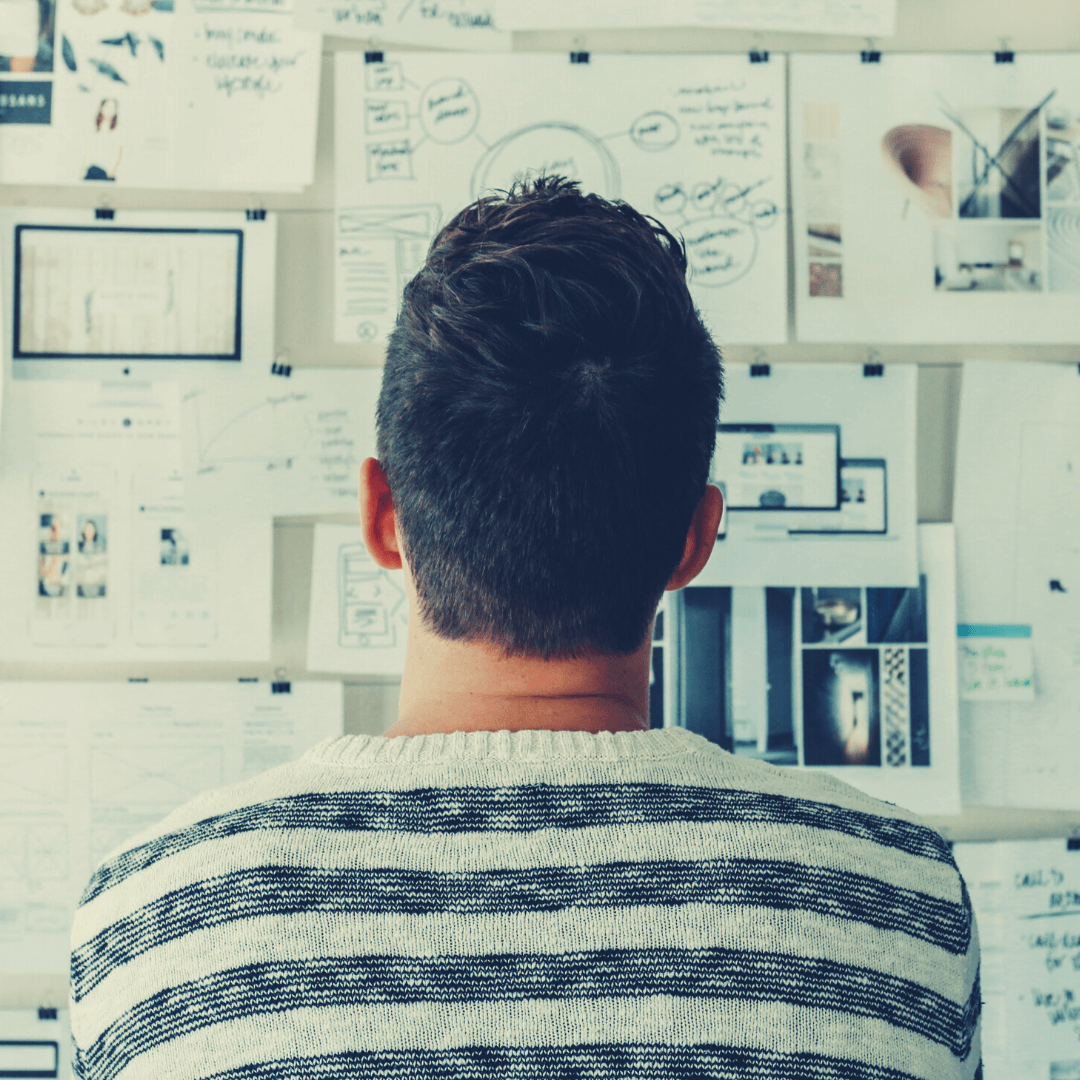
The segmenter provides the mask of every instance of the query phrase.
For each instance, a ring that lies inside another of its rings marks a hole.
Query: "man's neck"
[[[545,660],[533,657],[504,658],[499,650],[487,644],[444,641],[416,625],[421,621],[410,612],[405,671],[402,678],[398,723],[383,734],[388,737],[464,731],[533,729],[599,731],[640,731],[648,729],[649,674],[651,639],[632,655],[601,654],[572,660]]]

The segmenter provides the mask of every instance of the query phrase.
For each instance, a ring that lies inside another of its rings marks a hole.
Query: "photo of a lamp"
[[[952,187],[952,136],[950,130],[926,124],[908,124],[895,127],[886,133],[882,141],[882,152],[890,172],[911,200],[922,208],[927,215],[938,218],[951,218],[953,210]]]
[[[838,739],[842,746],[845,763],[855,765],[868,763],[870,747],[869,678],[865,668],[848,666],[839,655],[834,654],[830,661],[836,676],[834,687],[835,699],[834,714]]]

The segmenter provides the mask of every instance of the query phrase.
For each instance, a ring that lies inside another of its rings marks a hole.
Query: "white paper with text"
[[[774,342],[786,339],[785,142],[785,72],[783,64],[752,65],[746,56],[622,56],[593,54],[588,63],[571,63],[566,54],[386,54],[382,62],[367,62],[361,53],[341,53],[336,60],[336,341],[383,341],[393,326],[402,289],[422,263],[436,229],[481,194],[542,171],[579,180],[584,191],[624,200],[681,234],[688,245],[690,291],[714,335],[723,342]]]

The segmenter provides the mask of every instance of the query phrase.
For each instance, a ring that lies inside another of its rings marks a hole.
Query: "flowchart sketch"
[[[186,494],[193,508],[205,513],[246,513],[266,516],[356,512],[359,497],[358,476],[361,461],[375,452],[375,411],[382,371],[372,368],[295,368],[285,377],[269,373],[182,385],[183,446]]]
[[[510,50],[511,34],[500,27],[495,10],[497,0],[439,0],[435,3],[412,0],[295,0],[295,26],[325,34],[375,39],[395,45],[403,44],[462,51],[481,50]]]
[[[0,761],[0,888],[4,918],[0,922],[0,974],[68,973],[71,923],[78,901],[94,869],[109,855],[135,843],[139,834],[207,791],[246,780],[279,763],[292,761],[320,739],[342,734],[342,683],[189,682],[137,683],[0,681],[0,742],[6,750]]]
[[[725,397],[709,479],[725,493],[725,521],[712,554],[695,583],[702,585],[795,586],[810,580],[855,587],[870,581],[881,586],[914,587],[918,580],[915,487],[915,435],[917,370],[915,365],[775,364],[762,367],[731,365],[725,371]]]
[[[866,64],[854,53],[792,55],[790,132],[797,337],[804,341],[1072,343],[1080,332],[1080,190],[1076,163],[1080,139],[1080,71],[1075,54],[1017,56],[1010,64],[995,64],[991,55],[890,54],[880,63]]]
[[[0,505],[9,509],[0,538],[0,653],[10,660],[69,662],[130,660],[263,660],[269,656],[271,631],[272,521],[268,515],[195,513],[186,499],[181,454],[179,394],[175,383],[114,385],[80,380],[18,380],[10,388],[13,407],[0,439]]]
[[[666,0],[661,4],[644,0],[547,0],[543,4],[531,0],[497,0],[496,11],[501,24],[510,30],[583,28],[702,27],[735,28],[767,31],[885,36],[895,33],[896,0],[849,0],[840,4],[832,0],[725,0]]]
[[[786,339],[786,244],[781,220],[786,205],[785,72],[782,64],[751,64],[746,56],[621,56],[593,54],[587,63],[570,63],[564,54],[385,54],[377,61],[350,52],[336,58],[336,97],[357,105],[336,112],[337,284],[336,338],[343,342],[384,339],[395,319],[401,285],[422,263],[428,242],[451,217],[482,194],[510,187],[517,180],[542,174],[566,176],[607,199],[622,199],[684,237],[690,267],[688,277],[694,299],[716,337],[723,342],[778,342]]]
[[[403,571],[380,568],[368,555],[359,527],[316,524],[315,528],[308,640],[308,671],[360,674],[401,675],[404,669],[408,608]]]
[[[1002,661],[1016,685],[986,701],[962,696],[960,717],[965,745],[971,748],[961,768],[965,804],[1080,810],[1080,742],[1075,738],[1080,717],[1080,516],[1080,378],[1075,364],[965,361],[957,441],[953,515],[958,547],[958,622],[987,632],[1020,635]],[[1030,647],[1031,659],[1019,657],[1018,643]]]

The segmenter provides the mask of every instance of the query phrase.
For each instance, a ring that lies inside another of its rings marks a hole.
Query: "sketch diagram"
[[[0,764],[0,799],[14,803],[62,803],[67,799],[68,769],[68,756],[65,746],[45,743],[32,745],[6,745]]]
[[[442,210],[437,204],[409,207],[356,207],[338,210],[337,219],[338,340],[374,341],[379,339],[396,313],[398,298],[408,281],[422,265],[430,239],[434,234]]]
[[[309,613],[307,664],[310,671],[400,676],[404,669],[408,619],[408,603],[402,570],[385,570],[373,561],[367,552],[359,526],[320,524],[315,526],[311,579],[311,596]]]
[[[89,790],[91,803],[98,806],[119,803],[125,805],[146,805],[163,808],[165,814],[206,789],[221,786],[224,782],[223,752],[221,746],[202,746],[186,744],[169,748],[168,753],[164,753],[161,744],[144,746],[130,745],[113,747],[91,746],[89,753]]]
[[[458,57],[411,55],[370,61],[349,57],[337,69],[337,99],[362,102],[359,108],[341,111],[336,121],[338,216],[337,341],[383,340],[392,329],[403,284],[422,262],[425,246],[449,217],[472,201],[542,175],[560,175],[609,200],[623,200],[681,235],[687,247],[691,286],[705,315],[714,310],[727,342],[784,340],[783,294],[786,251],[782,230],[772,228],[786,202],[783,71],[748,69],[746,57],[712,57],[709,63],[664,57],[599,57],[578,65],[550,56],[473,56],[466,75]]]
[[[378,396],[380,372],[376,369],[309,369],[295,370],[286,379],[272,374],[191,386],[182,396],[186,496],[193,510],[259,514],[308,514],[356,510],[359,464],[374,447],[374,407]]]
[[[407,608],[405,594],[398,582],[371,560],[362,543],[341,544],[338,551],[338,607],[339,617],[338,644],[349,648],[395,648],[404,644]]]

